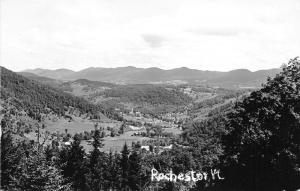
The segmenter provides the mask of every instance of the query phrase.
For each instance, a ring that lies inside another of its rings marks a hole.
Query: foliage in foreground
[[[225,149],[223,164],[227,167],[227,184],[241,189],[258,190],[274,190],[278,189],[283,190],[292,190],[300,187],[300,89],[300,61],[296,58],[291,60],[287,65],[283,67],[283,71],[273,79],[268,79],[268,81],[261,90],[253,92],[241,102],[237,103],[234,111],[230,113],[226,126],[229,133],[224,137],[223,142]]]

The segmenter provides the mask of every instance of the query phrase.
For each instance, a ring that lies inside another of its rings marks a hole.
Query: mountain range
[[[239,69],[226,72],[212,71],[207,71],[191,69],[185,67],[166,70],[154,67],[150,68],[140,68],[129,66],[127,67],[110,68],[92,67],[77,72],[67,69],[56,69],[58,70],[40,69],[26,70],[20,73],[27,75],[31,73],[41,77],[51,78],[56,80],[69,81],[80,79],[85,79],[89,80],[123,84],[160,83],[187,83],[208,84],[212,84],[220,86],[260,86],[264,82],[265,82],[268,76],[273,77],[282,70],[280,69],[259,70],[254,72],[246,69]]]

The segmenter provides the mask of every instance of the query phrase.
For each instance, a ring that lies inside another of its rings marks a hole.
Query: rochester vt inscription
[[[206,181],[210,179],[213,180],[222,180],[225,178],[221,176],[220,171],[221,170],[216,169],[212,169],[208,172],[204,172],[194,171],[192,170],[185,173],[174,174],[172,170],[171,170],[167,173],[160,173],[154,168],[152,168],[151,173],[151,181],[169,181],[173,182],[182,181],[190,182],[191,181],[195,182],[200,181]]]

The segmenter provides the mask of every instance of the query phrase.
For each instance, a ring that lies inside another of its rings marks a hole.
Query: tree
[[[128,177],[129,173],[129,152],[126,142],[125,144],[122,151],[121,152],[120,166],[121,174],[121,188],[124,188],[126,190],[128,189],[129,183]]]
[[[85,163],[85,152],[80,144],[81,140],[78,134],[74,134],[76,135],[73,137],[74,141],[72,143],[70,148],[66,147],[63,148],[60,152],[60,159],[59,163],[61,167],[63,175],[71,180],[73,184],[72,186],[74,190],[84,190],[88,188],[87,184],[86,175],[87,171]]]
[[[59,191],[70,190],[70,184],[66,183],[60,170],[52,163],[47,161],[45,153],[40,148],[38,143],[19,142],[12,143],[13,138],[10,132],[5,132],[1,138],[1,189],[8,190],[28,190],[45,191],[52,190]]]
[[[119,161],[119,154],[117,153],[112,153],[112,151],[110,151],[107,158],[107,167],[104,172],[104,176],[105,184],[104,189],[106,190],[113,189],[111,190],[117,189],[121,189],[118,187],[119,177],[120,177],[119,172],[119,165],[118,167]]]
[[[119,134],[123,134],[125,130],[126,126],[125,122],[122,122],[122,123],[118,132]]]
[[[157,125],[152,129],[154,130],[156,135],[159,137],[161,137],[163,130],[163,128],[161,126]]]
[[[93,145],[93,149],[90,155],[90,161],[89,165],[90,171],[90,185],[92,190],[98,190],[102,189],[103,183],[103,179],[104,167],[103,162],[104,164],[104,156],[100,151],[99,149],[103,147],[102,139],[100,130],[96,129],[93,136],[94,140],[92,144]]]
[[[141,157],[137,150],[138,149],[134,149],[130,155],[128,159],[129,170],[128,175],[128,180],[129,186],[131,189],[132,190],[140,190],[142,184],[141,181]]]
[[[66,182],[62,175],[60,170],[56,168],[53,164],[47,162],[45,158],[40,156],[38,157],[36,156],[40,154],[34,153],[29,155],[31,156],[22,158],[19,164],[19,170],[16,175],[12,177],[12,181],[10,185],[10,189],[40,191],[46,191],[50,190],[61,191],[70,190],[70,184],[66,183]]]
[[[24,153],[20,148],[15,146],[13,143],[12,136],[10,132],[6,133],[1,134],[1,188],[7,188],[10,184],[12,180],[12,178],[11,178],[16,172],[18,168],[18,165],[20,162]]]
[[[299,168],[300,164],[300,72],[300,63],[297,57],[289,61],[287,65],[282,68],[282,72],[272,79],[270,77],[261,90],[253,92],[241,102],[237,103],[234,111],[229,114],[226,126],[229,133],[223,138],[223,143],[225,147],[225,151],[224,164],[227,165],[226,172],[227,186],[231,186],[235,183],[237,187],[250,190],[292,190],[300,187],[300,172]]]

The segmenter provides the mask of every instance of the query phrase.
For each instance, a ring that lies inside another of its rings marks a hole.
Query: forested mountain
[[[116,86],[116,84],[104,82],[98,81],[92,81],[85,79],[77,79],[79,80],[72,81],[72,83],[78,83],[82,85],[85,85],[96,88],[99,88],[104,86],[105,87],[112,87]],[[66,84],[69,83],[71,82],[67,82],[66,83]]]
[[[222,76],[221,77],[217,77],[211,80],[212,83],[221,83],[221,82],[225,84],[245,84],[243,85],[249,84],[250,86],[249,82],[250,82],[254,85],[256,84],[261,85],[261,83],[265,82],[265,81],[268,76],[271,77],[276,76],[274,75],[281,71],[279,69],[261,70],[254,72],[244,69],[237,69],[239,70],[234,70],[227,72]]]
[[[176,88],[176,86],[170,85],[161,85],[143,84],[121,85],[105,82],[86,80],[88,79],[79,79],[77,80],[64,82],[45,77],[40,77],[35,74],[24,72],[20,73],[20,74],[29,78],[48,85],[60,90],[85,99],[91,102],[99,105],[106,110],[106,113],[113,110],[117,107],[125,107],[129,110],[135,108],[151,114],[171,111],[185,106],[191,102],[192,98],[180,91],[180,88]]]
[[[66,108],[71,107],[77,108],[80,112],[85,114],[96,115],[100,110],[100,108],[90,103],[82,98],[79,98],[52,87],[38,82],[33,80],[30,80],[7,69],[1,66],[1,99],[6,100],[6,99],[15,100],[11,103],[13,103],[19,108],[23,109],[29,114],[33,115],[39,113],[45,113],[49,112],[49,109],[59,115],[64,115]]]
[[[67,70],[44,70],[40,69],[30,70],[26,70],[26,72],[29,72],[47,77],[64,80],[70,80],[85,79],[95,81],[100,81],[118,83],[138,84],[141,83],[170,83],[174,82],[179,83],[204,83],[220,85],[251,86],[259,86],[265,81],[268,76],[273,76],[281,70],[279,69],[261,70],[254,72],[247,70],[242,69],[240,70],[235,70],[227,72],[207,71],[203,71],[194,69],[190,69],[185,67],[167,70],[165,70],[158,68],[148,68],[124,67],[118,68],[89,68],[76,72],[71,71]]]
[[[80,93],[77,89],[79,88],[83,94],[83,92],[85,92],[94,93],[102,89],[103,90],[109,88],[116,87],[117,85],[112,83],[96,81],[92,81],[85,79],[80,79],[72,81],[64,82],[59,85],[59,89],[64,90],[62,91],[73,92],[75,96],[76,95],[80,95]]]
[[[148,84],[137,84],[133,85],[119,85],[109,88],[103,90],[99,90],[94,93],[88,95],[87,99],[98,104],[102,105],[107,109],[123,108],[128,111],[132,109],[139,111],[145,114],[157,115],[170,112],[174,112],[177,110],[182,109],[192,102],[192,98],[180,91],[180,89],[173,86],[154,85]]]
[[[74,71],[66,69],[61,69],[53,70],[37,68],[37,69],[30,70],[26,70],[23,72],[33,73],[40,76],[47,77],[55,79],[63,79],[65,75],[66,76],[70,75],[76,72],[74,72]]]
[[[19,74],[31,80],[33,80],[49,85],[54,87],[58,87],[58,85],[63,83],[63,81],[52,78],[40,76],[36,74],[28,72],[20,72],[16,74]]]
[[[177,105],[183,105],[188,103],[191,99],[186,95],[181,92],[175,90],[175,89],[171,90],[164,88],[166,87],[151,85],[127,85],[123,86],[119,86],[105,91],[102,94],[107,97],[120,98],[122,102],[128,102],[143,103],[156,104]]]

